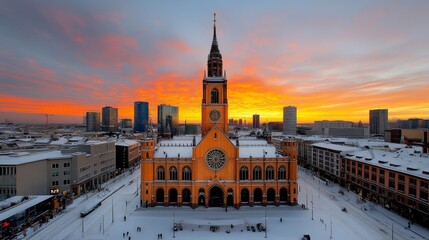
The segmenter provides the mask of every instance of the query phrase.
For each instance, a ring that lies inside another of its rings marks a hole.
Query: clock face
[[[214,150],[210,150],[206,155],[206,159],[205,159],[207,166],[213,170],[218,170],[222,168],[225,165],[226,157],[225,153],[222,150],[218,149],[212,149]]]
[[[216,122],[220,120],[221,116],[221,115],[220,111],[216,110],[212,110],[211,112],[210,110],[209,116],[210,120],[214,122]]]

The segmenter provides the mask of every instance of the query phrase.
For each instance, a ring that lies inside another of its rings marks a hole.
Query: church
[[[141,201],[146,206],[189,206],[193,208],[200,207],[233,207],[237,208],[241,206],[296,204],[298,197],[296,144],[291,141],[291,150],[284,155],[277,153],[275,147],[269,143],[269,139],[259,139],[247,137],[239,137],[234,139],[228,138],[228,84],[216,35],[216,20],[214,20],[212,45],[208,56],[207,69],[202,80],[203,94],[201,108],[201,135],[193,136],[176,136],[171,139],[163,139],[158,142],[154,139],[149,138],[141,142],[142,159],[141,164]]]

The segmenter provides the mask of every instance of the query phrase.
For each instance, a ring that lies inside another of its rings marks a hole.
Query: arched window
[[[158,166],[157,173],[157,180],[165,180],[165,178],[164,167],[160,166],[159,168]]]
[[[273,166],[269,165],[271,166],[269,166],[266,168],[265,179],[268,180],[274,180],[274,170]]]
[[[178,180],[177,175],[177,171],[176,167],[172,166],[169,171],[170,173],[170,180]]]
[[[187,166],[185,166],[182,171],[182,180],[192,180],[191,169]]]
[[[253,173],[253,180],[261,180],[261,167],[257,166],[255,168],[254,166]]]
[[[219,103],[219,93],[217,89],[215,87],[211,92],[211,103]]]
[[[246,166],[242,166],[240,170],[240,180],[248,180],[248,168]]]
[[[283,165],[279,167],[278,174],[278,180],[286,180],[286,170],[285,165],[284,167]]]

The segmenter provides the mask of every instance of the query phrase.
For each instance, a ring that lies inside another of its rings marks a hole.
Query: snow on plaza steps
[[[414,239],[429,239],[429,230],[413,224],[410,229],[406,229],[408,220],[377,205],[367,202],[360,202],[354,193],[345,191],[344,196],[338,193],[340,187],[335,184],[328,185],[307,173],[299,171],[299,206],[270,206],[266,207],[258,206],[250,207],[244,206],[239,209],[229,208],[227,212],[222,208],[211,208],[169,207],[139,208],[140,198],[135,194],[137,186],[136,173],[125,177],[108,188],[114,189],[125,183],[126,187],[121,188],[112,198],[106,199],[100,207],[83,219],[84,225],[84,230],[82,234],[82,219],[74,213],[75,220],[61,229],[55,236],[59,239],[124,239],[123,234],[128,232],[131,239],[157,239],[158,234],[162,234],[163,239],[173,239],[173,222],[182,223],[183,229],[174,233],[174,239],[182,240],[203,239],[265,239],[265,232],[257,232],[247,231],[246,225],[256,226],[257,222],[265,224],[265,213],[266,215],[267,239],[292,239],[301,240],[304,234],[309,234],[312,240],[337,239],[341,240],[392,239],[392,222],[394,229],[393,239],[397,240]],[[80,205],[86,205],[86,201],[91,202],[91,197],[87,200],[83,197],[77,199]],[[61,221],[61,216],[56,216],[53,221],[45,226],[48,231],[51,225],[55,225],[55,218]],[[210,226],[220,226],[217,232],[210,231]],[[114,222],[112,224],[112,205],[113,207]],[[343,207],[347,207],[347,212],[340,211]],[[306,209],[301,208],[301,204],[307,204]],[[313,198],[313,221],[311,202]],[[136,227],[141,227],[142,231],[138,232]],[[45,235],[38,235],[37,240]]]

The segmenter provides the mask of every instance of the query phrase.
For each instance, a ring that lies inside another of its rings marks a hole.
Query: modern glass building
[[[158,106],[158,133],[162,135],[164,135],[165,134],[167,130],[167,126],[169,126],[171,133],[172,136],[177,135],[179,131],[179,109],[177,106],[173,106],[165,104],[162,104]]]
[[[145,132],[147,129],[149,121],[149,104],[148,102],[136,101],[138,102],[134,102],[134,132]]]
[[[110,106],[107,106],[102,108],[102,129],[103,131],[112,132],[118,131],[118,108],[114,108]]]

